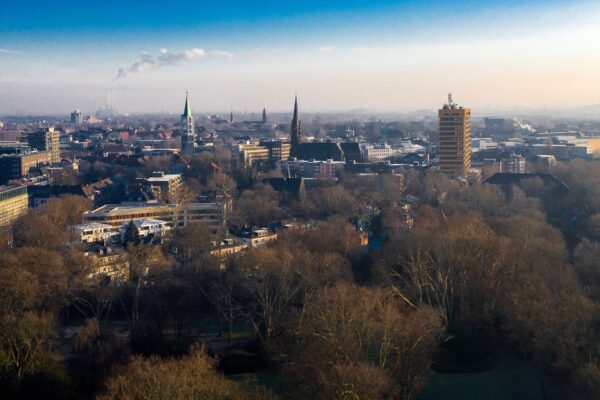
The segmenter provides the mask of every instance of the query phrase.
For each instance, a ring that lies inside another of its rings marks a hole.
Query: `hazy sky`
[[[5,0],[0,11],[0,114],[65,113],[77,108],[89,113],[106,103],[111,86],[116,108],[127,112],[181,111],[185,90],[189,90],[194,111],[220,110],[257,111],[264,107],[272,111],[291,109],[294,93],[298,93],[303,111],[332,111],[359,108],[392,111],[434,109],[444,102],[447,92],[452,91],[457,102],[479,109],[545,107],[566,107],[600,103],[600,5],[598,1],[523,0],[519,1],[433,1],[319,0],[287,2],[282,0],[206,2],[202,1],[106,0],[98,2],[30,0],[25,8],[21,2]]]

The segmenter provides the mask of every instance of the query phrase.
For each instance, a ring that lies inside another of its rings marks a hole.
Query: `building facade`
[[[235,156],[236,154],[240,164],[246,167],[251,167],[258,164],[265,163],[269,162],[269,148],[260,145],[260,142],[256,141],[248,141],[244,143],[239,143],[233,146],[233,152]]]
[[[206,223],[215,231],[225,225],[227,217],[231,209],[231,199],[208,203],[192,203],[184,205],[180,209],[177,205],[171,204],[143,203],[134,203],[108,204],[94,210],[85,212],[82,216],[86,222],[96,222],[110,225],[117,228],[130,221],[156,219],[167,222],[171,226],[175,225],[182,226],[186,226],[191,223],[200,222]]]
[[[51,163],[51,153],[44,151],[34,151],[20,154],[8,154],[0,155],[0,184],[5,183],[13,179],[20,179],[27,176],[30,170],[31,169],[46,165]]]
[[[31,149],[37,150],[41,152],[50,152],[50,163],[59,163],[61,159],[60,150],[60,133],[50,126],[49,128],[41,129],[28,135],[28,143]]]
[[[380,145],[366,145],[362,147],[363,157],[365,161],[372,161],[379,160],[391,157],[393,154],[393,150],[391,146],[387,144]]]
[[[71,113],[70,119],[72,124],[74,124],[81,125],[83,122],[83,117],[81,111],[77,110],[75,110],[75,111]]]
[[[144,188],[151,192],[156,199],[166,203],[171,202],[175,202],[178,200],[178,196],[182,188],[182,180],[180,174],[167,174],[160,172],[153,172],[151,177],[144,179],[143,184]]]
[[[136,227],[140,238],[145,238],[151,236],[157,238],[165,236],[171,229],[171,228],[166,221],[159,220],[155,219],[143,219],[139,220],[135,220],[134,224]],[[121,240],[124,240],[129,224],[130,223],[124,223],[119,229]]]
[[[268,229],[257,229],[247,233],[242,240],[251,248],[258,248],[263,247],[274,241],[278,239],[278,234],[270,232]]]
[[[471,123],[471,109],[460,107],[453,102],[451,94],[448,95],[448,103],[438,110],[439,128],[439,141],[438,152],[439,168],[441,172],[451,177],[457,177],[466,178],[471,167],[471,145],[470,141]]]
[[[345,166],[345,162],[329,160],[325,161],[288,160],[281,160],[276,163],[277,169],[279,169],[283,176],[293,176],[305,178],[328,178],[332,179],[338,177],[341,171],[343,171]]]
[[[74,233],[78,241],[82,243],[91,243],[104,242],[110,239],[110,238],[118,235],[118,231],[112,225],[94,222],[86,223],[80,224],[73,226]]]
[[[0,186],[0,227],[4,227],[10,225],[15,220],[21,216],[26,214],[28,209],[28,201],[27,186]]]
[[[511,154],[510,157],[505,158],[501,160],[500,165],[500,172],[505,173],[527,173],[526,166],[526,159],[521,155]]]

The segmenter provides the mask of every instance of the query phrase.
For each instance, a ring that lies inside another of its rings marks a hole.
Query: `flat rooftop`
[[[149,182],[168,182],[175,179],[179,178],[182,176],[179,174],[166,174],[162,176],[152,177],[147,178],[145,179]]]

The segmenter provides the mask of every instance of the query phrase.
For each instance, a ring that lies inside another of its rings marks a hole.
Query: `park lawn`
[[[253,386],[260,385],[265,387],[273,391],[273,392],[282,394],[285,393],[285,385],[283,381],[279,375],[275,373],[268,370],[263,370],[258,372],[229,375],[228,374],[227,378],[237,382],[244,383]]]
[[[495,367],[487,371],[474,373],[440,373],[431,371],[425,386],[417,398],[419,400],[505,400],[518,399],[539,400],[543,399],[538,373],[533,367],[509,357],[504,357],[498,359]],[[550,382],[547,399],[559,399],[561,391],[557,384]]]

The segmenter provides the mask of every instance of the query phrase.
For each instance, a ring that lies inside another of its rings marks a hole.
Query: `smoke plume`
[[[204,60],[216,58],[232,58],[233,54],[229,52],[220,50],[205,51],[203,48],[194,48],[180,52],[171,52],[165,48],[159,50],[159,55],[155,57],[147,52],[142,52],[139,56],[139,60],[135,62],[129,67],[119,69],[117,75],[113,80],[114,81],[131,75],[159,69],[168,66],[178,65],[185,62],[193,60]]]

